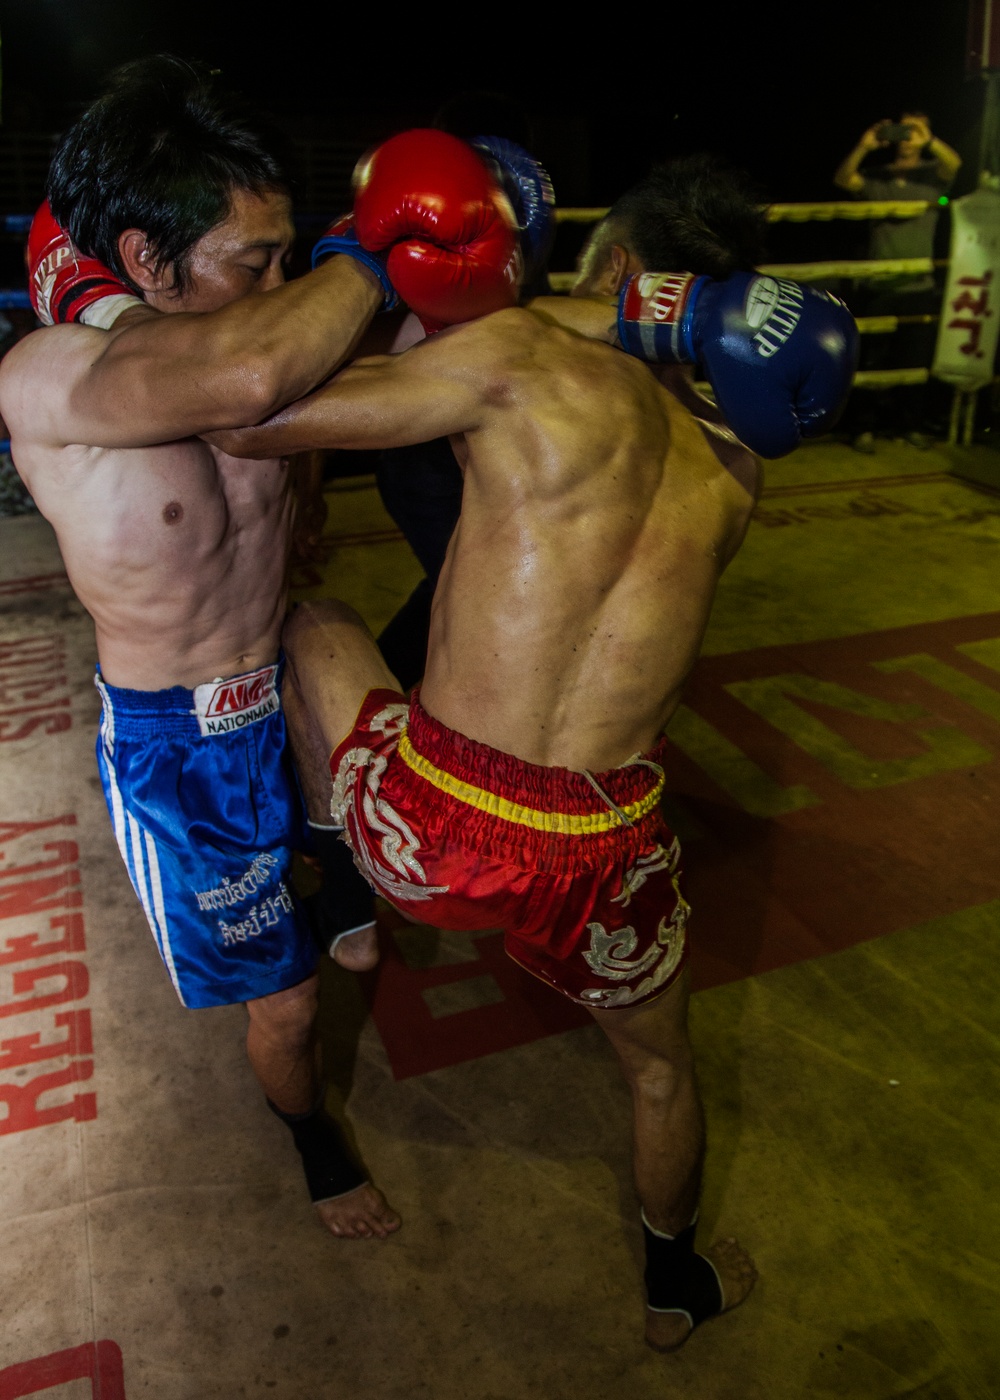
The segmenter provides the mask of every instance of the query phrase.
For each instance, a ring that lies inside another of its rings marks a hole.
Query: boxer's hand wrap
[[[268,1098],[268,1106],[289,1128],[302,1160],[311,1201],[315,1204],[348,1194],[369,1181],[368,1177],[354,1161],[347,1148],[339,1126],[321,1104],[308,1113],[290,1114],[283,1112]]]
[[[659,362],[695,362],[711,383],[722,415],[739,438],[763,458],[777,458],[795,449],[802,437],[813,437],[831,428],[847,400],[860,347],[857,327],[845,304],[827,292],[759,273],[737,272],[724,281],[684,274],[640,274],[626,282],[619,301],[618,331],[623,348],[643,359]]]
[[[507,195],[518,223],[521,250],[525,265],[524,280],[528,281],[543,269],[551,250],[556,228],[555,213],[555,194],[551,179],[544,167],[521,146],[503,138],[491,136],[479,136],[471,143],[493,171],[501,187]]]
[[[404,131],[381,145],[363,165],[357,183],[354,212],[358,240],[366,250],[387,253],[387,271],[392,284],[428,330],[467,321],[516,304],[522,264],[514,214],[507,199],[479,157],[465,142],[437,130]]]
[[[335,220],[312,249],[312,265],[314,269],[330,257],[339,254],[350,256],[367,266],[379,279],[384,295],[382,311],[391,311],[399,305],[399,298],[387,272],[385,258],[377,253],[366,250],[358,241],[352,213]]]
[[[144,305],[143,301],[99,260],[84,255],[75,247],[66,231],[56,222],[46,200],[36,212],[29,232],[26,257],[29,277],[29,295],[35,315],[44,326],[78,321],[102,329],[110,329],[120,314],[134,305]]]

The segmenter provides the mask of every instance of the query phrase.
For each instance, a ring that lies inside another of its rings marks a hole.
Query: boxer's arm
[[[35,406],[23,416],[25,436],[57,446],[76,443],[107,449],[152,445],[262,419],[321,383],[351,354],[384,298],[376,277],[352,259],[337,257],[303,278],[265,293],[251,295],[209,314],[128,312],[109,332],[78,325],[54,327],[27,338],[17,366],[18,397]]]
[[[405,354],[374,357],[354,362],[320,389],[256,426],[206,435],[209,442],[232,456],[263,459],[316,449],[373,449],[408,445],[458,433],[472,432],[482,425],[490,403],[502,399],[506,358],[502,336],[495,335],[497,317],[433,336]]]

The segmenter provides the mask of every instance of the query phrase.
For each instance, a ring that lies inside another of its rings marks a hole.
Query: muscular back
[[[673,710],[704,633],[718,577],[744,536],[756,489],[757,463],[723,428],[702,423],[643,365],[610,346],[554,324],[551,311],[508,310],[434,336],[404,354],[360,360],[318,391],[253,428],[215,436],[225,450],[254,457],[326,447],[366,448],[399,446],[449,435],[465,471],[462,511],[436,591],[422,701],[431,714],[470,737],[538,764],[601,770],[651,747]],[[597,334],[606,334],[609,309],[596,301]]]
[[[465,354],[493,355],[501,370],[481,427],[455,441],[466,471],[462,513],[437,590],[422,701],[432,714],[469,736],[533,762],[599,770],[649,748],[669,718],[704,634],[717,580],[744,535],[753,501],[746,487],[749,454],[705,428],[639,363],[606,346],[578,338],[519,311],[484,322]]]

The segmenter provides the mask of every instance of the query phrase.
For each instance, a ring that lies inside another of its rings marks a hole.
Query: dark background
[[[766,202],[843,199],[831,180],[835,167],[871,123],[915,107],[930,114],[932,129],[964,157],[952,196],[967,193],[976,183],[984,83],[966,74],[967,0],[809,4],[784,1],[755,7],[690,0],[687,6],[561,8],[556,17],[531,6],[463,10],[431,6],[326,5],[290,0],[237,4],[232,0],[0,0],[3,82],[0,133],[0,213],[30,213],[40,200],[54,139],[99,92],[110,69],[131,58],[161,50],[206,62],[280,123],[292,137],[302,178],[297,200],[298,213],[332,217],[350,205],[350,171],[361,152],[396,130],[430,123],[442,103],[465,90],[493,90],[518,101],[531,127],[533,152],[550,168],[560,205],[607,205],[657,159],[708,150],[751,172]],[[869,229],[863,221],[771,224],[768,260],[786,262],[865,256]],[[23,280],[20,237],[0,237],[0,285],[15,286]],[[587,228],[563,223],[552,258],[553,270],[570,269]],[[312,230],[305,225],[294,267],[305,267]],[[940,219],[936,253],[947,253],[950,220]]]
[[[592,11],[586,22],[568,9],[564,27],[543,30],[526,6],[468,14],[426,7],[401,21],[396,6],[336,7],[292,0],[255,6],[226,3],[146,3],[142,0],[2,0],[3,121],[7,129],[61,130],[98,91],[109,68],[139,54],[163,50],[205,60],[295,128],[319,134],[369,137],[430,120],[440,101],[465,88],[498,88],[521,100],[536,128],[539,155],[550,162],[563,203],[607,202],[659,156],[708,147],[751,169],[771,199],[829,198],[831,170],[867,124],[910,103],[927,108],[940,134],[973,161],[980,98],[979,83],[963,76],[967,8],[961,0],[911,0],[906,4],[779,4],[739,8],[693,2],[683,22],[672,12],[680,6]]]
[[[23,212],[52,140],[100,90],[107,70],[130,58],[160,49],[207,61],[296,135],[309,163],[326,142],[330,179],[305,183],[306,203],[346,202],[349,168],[365,146],[403,127],[429,123],[441,102],[468,88],[501,90],[521,103],[534,131],[535,152],[550,168],[561,205],[607,204],[658,158],[709,149],[750,170],[768,200],[836,199],[831,173],[868,124],[910,105],[929,111],[934,130],[962,153],[965,163],[953,193],[964,193],[975,184],[982,83],[965,75],[966,7],[962,0],[912,0],[909,4],[775,5],[740,8],[702,3],[641,9],[564,10],[558,27],[526,7],[467,12],[430,7],[332,6],[293,0],[253,7],[228,2],[153,4],[140,0],[1,0],[3,88],[1,141],[9,174],[20,160],[20,183],[0,180],[0,212]],[[864,228],[842,224],[771,227],[772,258],[850,256]],[[572,230],[563,228],[555,265],[567,265],[574,252]]]

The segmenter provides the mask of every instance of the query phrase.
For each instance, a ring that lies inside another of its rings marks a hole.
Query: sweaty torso
[[[466,471],[462,513],[436,593],[428,665],[420,697],[431,714],[468,736],[532,762],[598,771],[651,748],[673,710],[704,633],[718,577],[743,537],[752,507],[755,466],[746,451],[702,425],[637,362],[606,347],[546,326],[533,335],[508,380],[504,398],[482,428],[455,442]]]
[[[279,461],[242,461],[225,455],[197,439],[158,446],[110,450],[76,445],[57,447],[22,440],[15,448],[17,465],[43,515],[53,524],[73,588],[95,621],[99,660],[106,680],[114,685],[151,691],[178,684],[191,688],[207,680],[252,670],[275,659],[285,606],[286,558],[292,511],[287,468]]]

